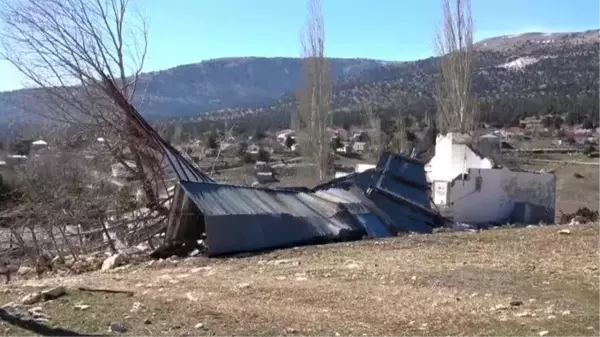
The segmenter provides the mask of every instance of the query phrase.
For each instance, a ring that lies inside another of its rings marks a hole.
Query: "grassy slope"
[[[215,260],[199,259],[163,266],[133,266],[122,271],[37,280],[17,280],[0,292],[3,302],[19,299],[21,290],[62,284],[72,289],[78,285],[131,289],[136,292],[135,296],[92,294],[69,289],[69,295],[42,305],[52,325],[88,333],[105,333],[110,322],[123,323],[132,335],[335,335],[535,335],[547,329],[551,335],[599,335],[598,225],[569,227],[571,235],[558,234],[560,227],[491,230],[478,233],[446,233],[282,250],[258,256]],[[76,311],[72,306],[81,302],[92,306],[87,311]],[[141,302],[144,307],[136,313],[129,312],[134,302]],[[510,300],[523,300],[523,306],[510,308]],[[22,330],[12,327],[7,334],[25,334]],[[506,305],[507,309],[491,310],[498,305]],[[530,317],[517,317],[522,312],[530,312]],[[198,323],[204,323],[204,328],[193,328]],[[152,324],[143,324],[148,318]]]

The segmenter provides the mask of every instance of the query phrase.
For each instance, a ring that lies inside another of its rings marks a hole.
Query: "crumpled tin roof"
[[[181,182],[181,185],[202,213],[206,216],[239,215],[280,214],[287,214],[306,217],[330,217],[339,212],[339,207],[333,202],[318,198],[311,194],[292,190],[281,190],[222,184],[209,183]]]

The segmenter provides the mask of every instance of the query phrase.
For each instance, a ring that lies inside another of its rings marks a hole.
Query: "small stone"
[[[37,303],[42,299],[42,293],[40,292],[36,292],[27,295],[21,299],[21,303],[27,305],[29,305]]]
[[[186,295],[186,296],[189,300],[194,302],[198,300],[191,292],[187,292]]]
[[[351,269],[356,269],[360,267],[360,265],[356,263],[351,263],[347,265],[346,264],[346,268]]]
[[[33,272],[33,268],[26,266],[20,266],[20,267],[17,272],[18,275],[24,275],[29,274]]]
[[[549,331],[543,330],[545,331],[541,331],[537,334],[540,336],[544,336],[548,335]]]
[[[28,310],[31,313],[37,313],[42,311],[44,309],[40,306],[36,307],[34,307]]]
[[[550,315],[546,318],[549,319],[554,319],[557,317],[554,315]]]
[[[66,294],[66,289],[62,286],[57,286],[46,290],[42,292],[42,297],[44,301],[52,300],[57,298]]]
[[[500,311],[498,310],[505,310],[509,308],[505,305],[503,304],[499,304],[492,308],[492,310]]]
[[[79,304],[74,306],[75,309],[83,311],[88,309],[92,306],[83,304]]]
[[[418,278],[417,277],[413,275],[411,278],[412,281],[414,281]]]
[[[198,267],[190,269],[190,272],[193,273],[197,273],[203,271],[208,271],[212,269],[213,268],[209,266],[205,266],[203,267]]]
[[[127,330],[124,326],[118,323],[111,323],[109,328],[109,332],[125,333]]]
[[[568,229],[563,229],[559,231],[559,234],[567,235],[571,234],[571,231]]]
[[[101,271],[105,272],[120,266],[125,263],[125,257],[121,254],[116,254],[104,260],[103,265],[102,263]]]
[[[299,332],[295,329],[290,327],[291,328],[286,328],[286,332],[289,333],[294,333]]]
[[[193,327],[196,329],[202,329],[204,328],[204,324],[202,323],[198,323]]]
[[[146,325],[148,325],[152,324],[151,320],[147,318],[142,322]]]
[[[523,311],[523,312],[516,313],[515,316],[518,317],[530,317],[532,316],[531,312],[527,311]]]
[[[140,309],[142,305],[140,302],[134,302],[132,305],[132,309],[131,307],[130,312],[134,313],[140,310]]]
[[[566,310],[561,313],[563,317],[564,316],[572,314],[571,313],[571,311],[570,310]]]
[[[517,300],[513,300],[511,301],[510,302],[510,306],[521,306],[523,303],[523,301]]]
[[[240,283],[239,285],[238,283],[238,288],[242,289],[250,287],[250,283]]]

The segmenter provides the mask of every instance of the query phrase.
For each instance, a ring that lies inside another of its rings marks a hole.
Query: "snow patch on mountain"
[[[530,57],[521,57],[519,58],[514,60],[500,65],[497,67],[502,68],[503,68],[511,70],[521,70],[530,65],[537,63],[539,60],[538,58]]]

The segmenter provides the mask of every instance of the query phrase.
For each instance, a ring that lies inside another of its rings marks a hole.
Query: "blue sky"
[[[133,0],[132,4],[148,17],[150,29],[148,57],[145,70],[158,70],[218,57],[255,56],[298,56],[300,52],[300,30],[305,21],[306,0]],[[441,0],[323,0],[326,29],[326,55],[333,57],[355,57],[391,60],[415,60],[433,55],[433,38],[435,30],[441,20]],[[598,0],[471,0],[477,40],[495,36],[535,31],[543,32],[576,31],[599,28],[600,5]],[[10,66],[0,60],[0,91],[15,89],[22,86],[21,76]]]

